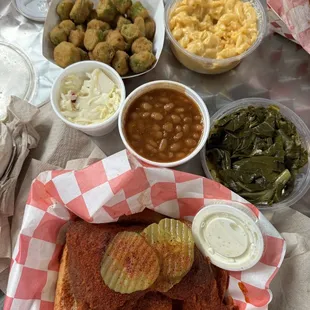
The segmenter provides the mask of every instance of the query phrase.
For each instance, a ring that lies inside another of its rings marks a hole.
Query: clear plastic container
[[[37,83],[37,78],[32,63],[26,54],[19,48],[7,42],[0,41],[0,121],[6,118],[7,112],[7,106],[10,102],[12,95],[31,103],[36,91]]]
[[[186,67],[191,70],[199,73],[208,74],[217,74],[226,72],[232,69],[238,65],[241,61],[244,58],[253,52],[259,46],[263,39],[265,35],[267,28],[267,19],[265,11],[260,1],[256,0],[244,1],[245,2],[250,2],[255,9],[257,13],[258,19],[258,37],[254,44],[246,51],[240,55],[225,59],[215,59],[198,56],[194,54],[189,52],[183,48],[173,36],[170,30],[169,24],[169,20],[170,12],[174,9],[175,5],[181,0],[169,0],[165,8],[165,18],[166,32],[171,44],[170,44],[172,51],[177,59]]]
[[[225,116],[235,112],[240,109],[250,106],[262,106],[267,108],[271,105],[277,106],[280,110],[280,113],[288,120],[294,124],[301,138],[304,147],[308,153],[308,164],[303,167],[295,180],[294,189],[286,198],[279,202],[271,205],[255,205],[262,211],[273,211],[279,208],[288,207],[294,204],[303,197],[310,187],[310,130],[300,117],[287,107],[277,102],[271,100],[260,98],[248,98],[232,102],[215,113],[211,118],[211,131],[215,122]],[[210,179],[214,179],[206,163],[206,148],[204,147],[200,153],[202,166],[206,176]]]

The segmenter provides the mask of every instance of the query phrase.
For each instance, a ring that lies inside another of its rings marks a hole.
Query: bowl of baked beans
[[[166,167],[174,167],[183,164],[193,158],[202,148],[205,144],[210,130],[210,117],[206,105],[200,96],[193,90],[187,86],[173,81],[160,80],[147,83],[134,90],[126,99],[121,108],[118,123],[120,134],[123,142],[128,150],[139,159],[153,166]]]

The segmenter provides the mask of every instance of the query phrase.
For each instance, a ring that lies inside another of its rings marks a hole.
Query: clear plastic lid
[[[219,204],[208,206],[199,211],[193,221],[192,230],[196,245],[205,255],[209,257],[214,265],[227,270],[236,271],[246,270],[254,266],[260,259],[264,250],[264,243],[262,234],[259,227],[251,217],[240,209],[229,205]]]
[[[19,12],[26,17],[32,20],[40,22],[44,22],[46,18],[48,11],[49,5],[51,1],[52,0],[14,0],[15,4],[16,7]]]
[[[14,95],[20,98],[29,102],[33,97],[36,87],[36,77],[34,69],[28,57],[18,48],[8,43],[0,41],[0,120],[5,119],[6,115],[6,107],[10,100],[10,96]]]

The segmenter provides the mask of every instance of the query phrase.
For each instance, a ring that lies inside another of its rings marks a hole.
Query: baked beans
[[[202,115],[199,108],[195,102],[184,94],[174,90],[166,89],[159,89],[149,92],[136,99],[130,106],[125,117],[125,132],[126,138],[131,147],[139,154],[145,158],[153,161],[162,162],[171,162],[179,160],[185,157],[192,152],[198,144],[202,136],[203,128]]]

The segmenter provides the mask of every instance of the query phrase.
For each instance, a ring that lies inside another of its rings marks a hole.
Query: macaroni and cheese
[[[258,34],[256,9],[248,2],[243,2],[240,0],[182,0],[175,6],[170,15],[169,25],[173,36],[179,43],[184,48],[188,51],[199,56],[216,59],[224,59],[239,55],[245,52],[256,41]]]

